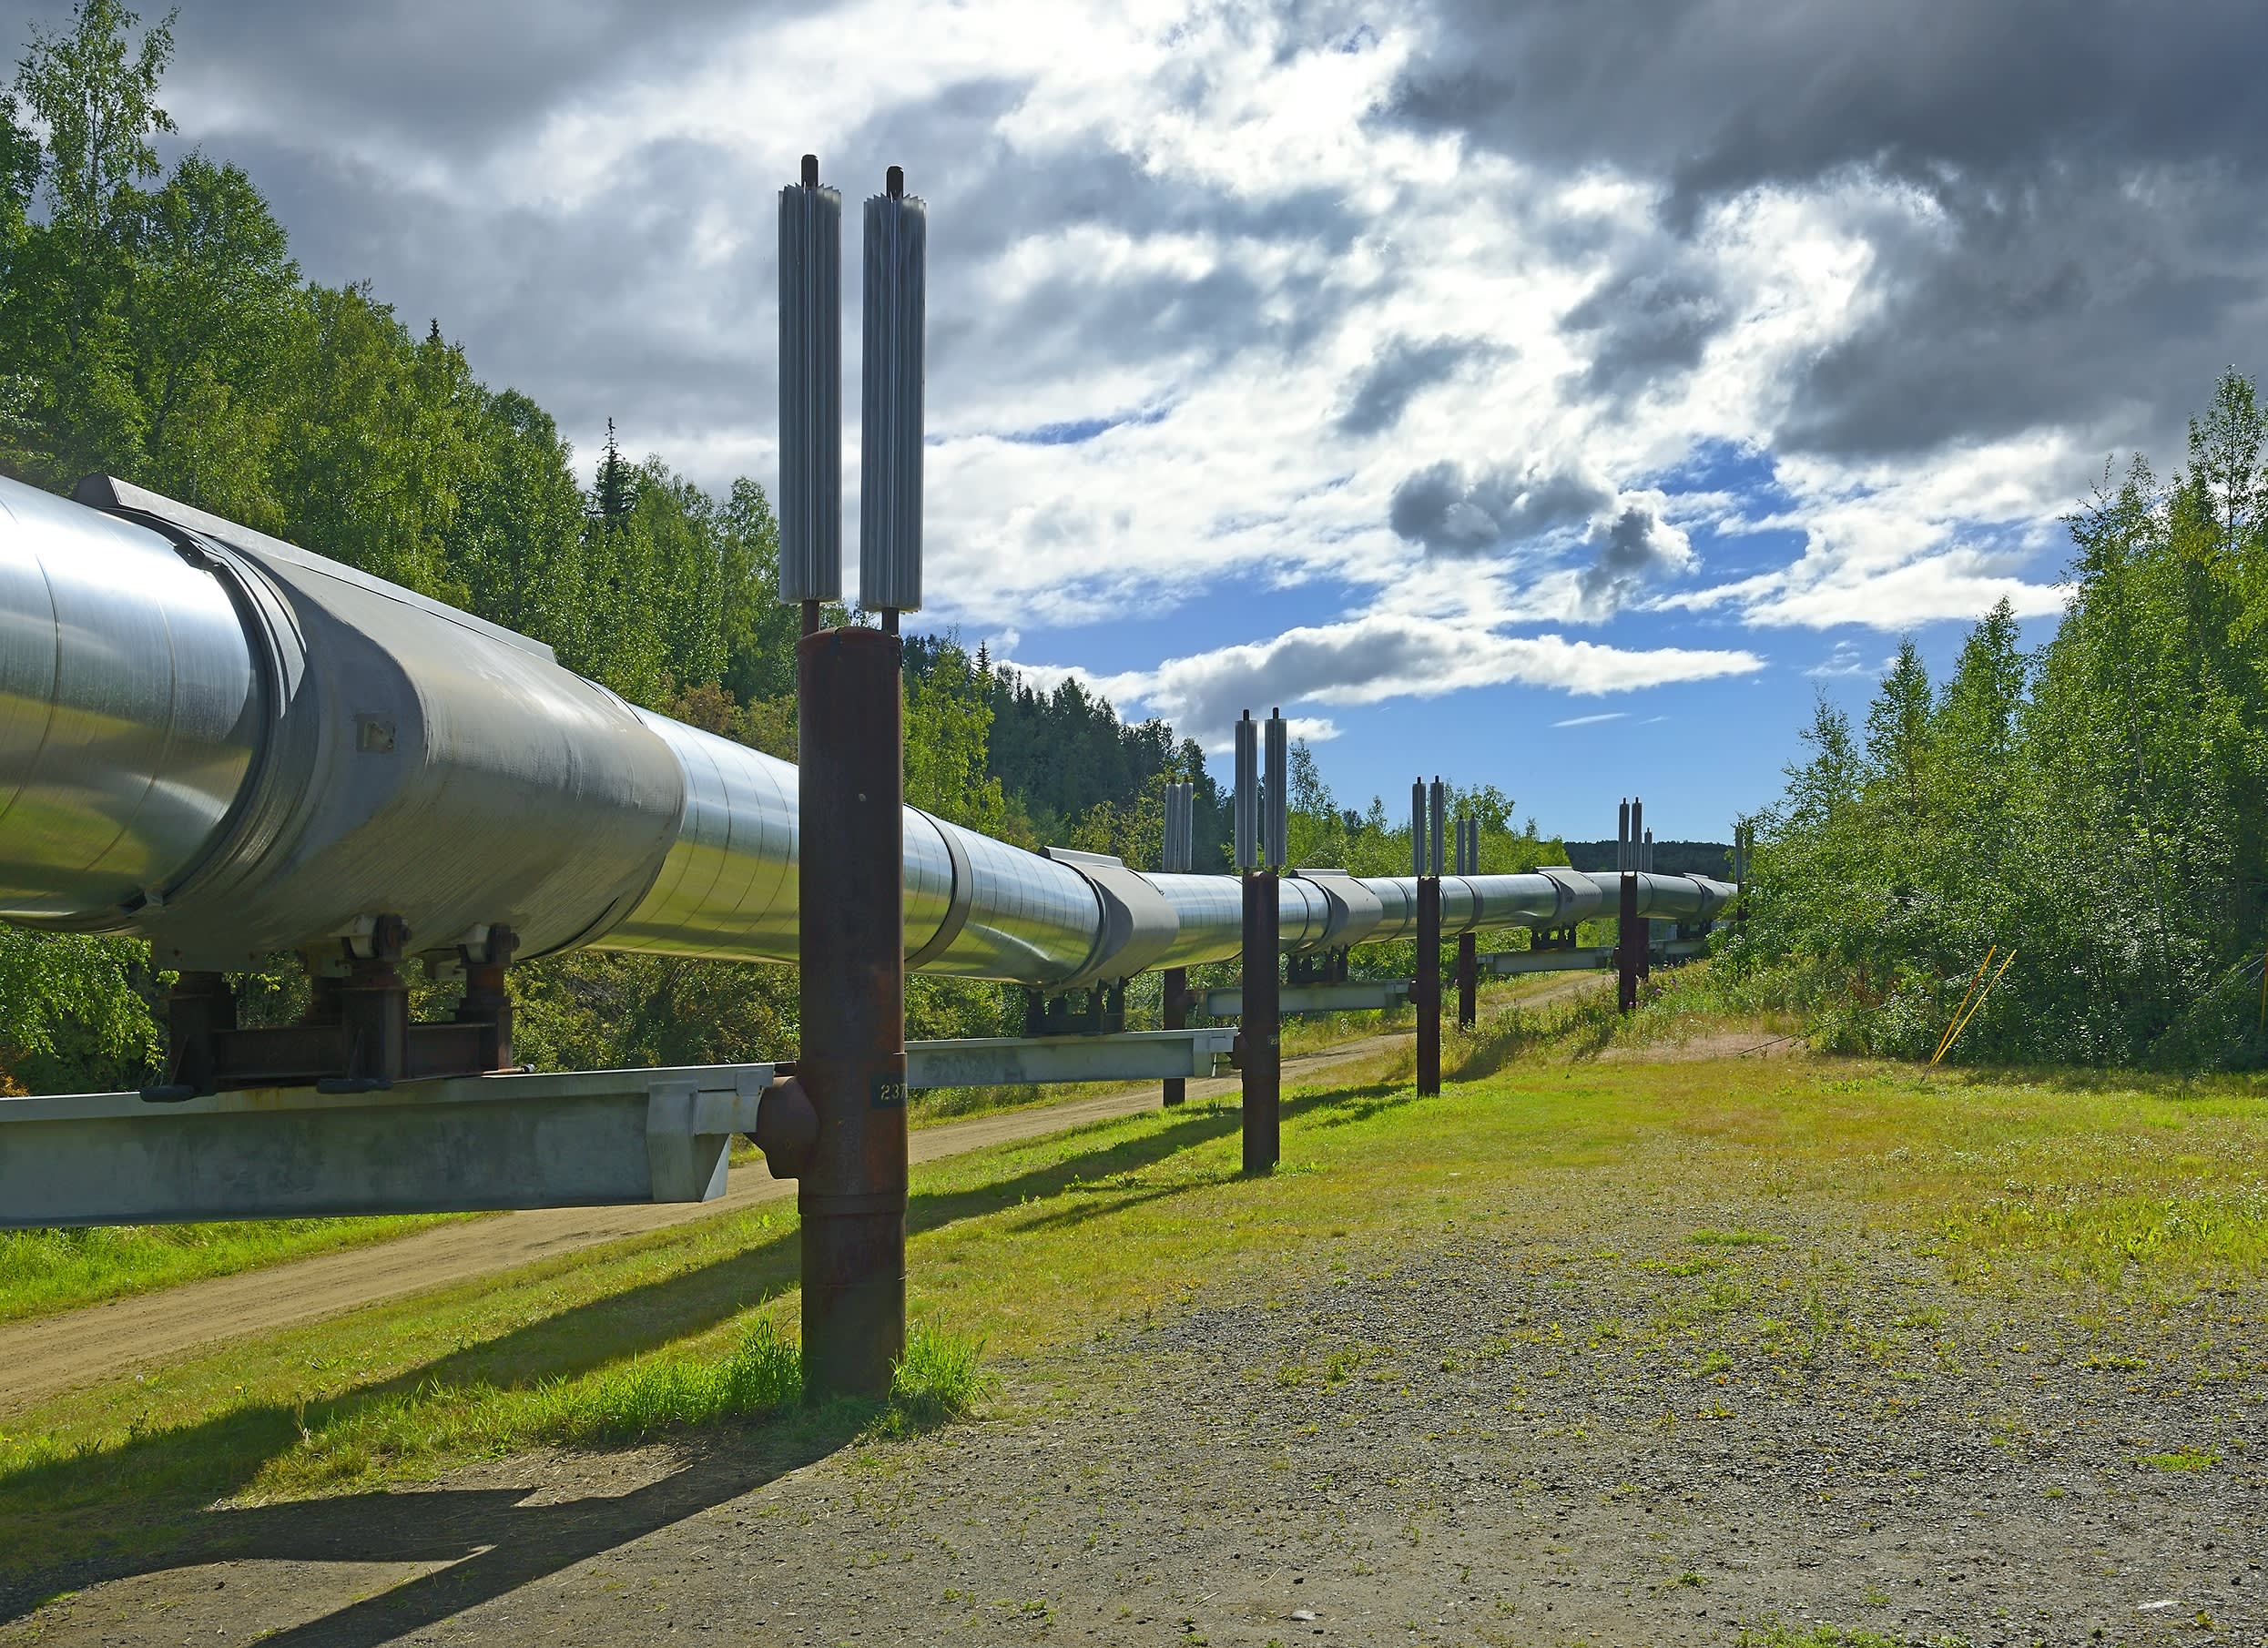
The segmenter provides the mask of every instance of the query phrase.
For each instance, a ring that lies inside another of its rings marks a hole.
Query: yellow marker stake
[[[1997,948],[1996,944],[1988,947],[1987,953],[1971,982],[1934,1053],[1930,1063],[1933,1066],[1942,1055],[1953,1038],[1955,1029],[1991,961]]]
[[[2008,958],[2004,959],[1999,969],[1996,971],[1991,981],[1978,997],[1975,1006],[1958,1022],[1938,1056],[1949,1050],[1968,1023],[1982,1007],[1984,1002],[2014,959],[2016,953],[2012,949]],[[1937,1063],[1937,1058],[1933,1058],[1932,1064]]]

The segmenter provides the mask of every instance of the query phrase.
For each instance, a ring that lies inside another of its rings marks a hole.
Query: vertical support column
[[[887,1396],[905,1337],[905,1232],[908,1163],[904,1042],[901,647],[897,636],[848,626],[810,635],[798,643],[799,825],[800,973],[801,1048],[797,1074],[817,1114],[818,1134],[800,1187],[803,1357],[808,1396]]]
[[[1261,727],[1246,710],[1235,727],[1235,857],[1242,891],[1241,1014],[1237,1046],[1242,1097],[1241,1126],[1244,1170],[1251,1175],[1271,1171],[1278,1158],[1280,1137],[1280,912],[1277,877],[1264,862],[1275,834],[1262,805]],[[1269,767],[1276,766],[1283,726],[1279,717],[1267,722]]]
[[[1418,996],[1417,1092],[1419,1096],[1437,1096],[1441,1090],[1440,1053],[1442,1003],[1440,874],[1443,865],[1444,786],[1437,776],[1431,786],[1429,803],[1412,822],[1423,843],[1424,865],[1418,882],[1418,928],[1414,995]]]
[[[1637,879],[1635,872],[1624,871],[1620,879],[1619,935],[1617,947],[1618,980],[1618,1010],[1626,1014],[1635,1010],[1638,995],[1638,958],[1644,947],[1643,929],[1638,916]]]
[[[1194,858],[1194,784],[1186,781],[1172,781],[1165,788],[1160,869],[1166,873],[1185,873],[1192,870]],[[1186,1028],[1187,969],[1175,966],[1164,971],[1162,982],[1161,1025],[1167,1030]],[[1169,1108],[1186,1102],[1186,1079],[1171,1077],[1163,1083],[1163,1104]]]
[[[1267,1173],[1276,1165],[1280,1151],[1280,1002],[1278,967],[1280,915],[1278,878],[1272,870],[1254,867],[1241,874],[1243,905],[1242,1012],[1238,1042],[1242,1097],[1241,1132],[1244,1172],[1256,1175]]]
[[[1459,935],[1457,965],[1459,1000],[1458,1022],[1460,1030],[1470,1031],[1477,1022],[1478,950],[1477,932],[1470,929]],[[1480,819],[1469,816],[1459,821],[1459,875],[1470,878],[1478,877]]]
[[[1734,877],[1736,891],[1734,921],[1737,928],[1744,928],[1748,916],[1748,889],[1750,855],[1753,849],[1753,824],[1736,823],[1734,850]]]
[[[1162,1027],[1169,1031],[1186,1028],[1187,971],[1183,968],[1175,967],[1164,970],[1163,976]],[[1163,1081],[1163,1104],[1166,1107],[1181,1106],[1186,1100],[1186,1078],[1175,1077]]]
[[[1616,955],[1618,1012],[1627,1014],[1634,1010],[1637,995],[1636,950],[1639,946],[1636,880],[1631,834],[1632,803],[1626,799],[1621,804],[1618,826],[1617,865],[1619,875]]]
[[[1648,879],[1646,884],[1650,891],[1653,868],[1653,837],[1650,829],[1643,829],[1643,799],[1633,799],[1632,816],[1632,833],[1637,870]],[[1640,941],[1637,956],[1637,977],[1642,984],[1651,977],[1654,929],[1654,921],[1648,915],[1640,924]]]
[[[1419,1011],[1417,1053],[1417,1092],[1419,1096],[1437,1096],[1441,1089],[1441,938],[1440,877],[1429,874],[1420,879],[1418,885],[1418,916],[1416,991]]]

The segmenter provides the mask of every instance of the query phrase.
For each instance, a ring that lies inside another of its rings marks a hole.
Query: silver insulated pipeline
[[[798,955],[797,783],[789,764],[635,707],[558,666],[542,645],[285,543],[121,483],[96,477],[71,502],[0,479],[0,918],[31,926],[145,936],[163,967],[233,970],[276,951],[351,945],[383,914],[406,922],[412,950],[448,950],[508,925],[525,957],[584,947],[786,962]],[[1232,876],[1142,872],[1089,854],[1026,851],[908,809],[903,833],[908,963],[925,972],[1062,989],[1237,954],[1240,892]],[[1415,933],[1415,880],[1312,870],[1280,880],[1282,943],[1290,951],[1335,949]],[[1442,931],[1561,925],[1613,911],[1615,878],[1555,869],[1527,875],[1443,877]],[[1709,879],[1640,874],[1641,913],[1697,921],[1715,914],[1734,889]]]

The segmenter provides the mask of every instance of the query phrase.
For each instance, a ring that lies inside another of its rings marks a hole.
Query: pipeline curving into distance
[[[793,961],[798,929],[797,770],[788,763],[646,711],[558,666],[544,646],[297,547],[113,480],[94,478],[70,501],[0,479],[0,918],[33,927],[147,937],[161,966],[227,971],[277,951],[330,945],[392,913],[411,928],[412,949],[450,949],[503,924],[519,934],[522,957],[585,947],[746,961]],[[1236,955],[1241,933],[1239,883],[1226,875],[1144,873],[1088,854],[1029,852],[908,809],[904,818],[905,931],[909,965],[930,972],[1064,989]],[[1416,881],[1315,870],[1280,881],[1283,948],[1307,952],[1407,937],[1416,932]],[[1615,910],[1616,877],[1561,870],[1442,879],[1442,931],[1563,925]],[[1694,921],[1713,917],[1735,890],[1705,877],[1640,876],[1639,912]]]

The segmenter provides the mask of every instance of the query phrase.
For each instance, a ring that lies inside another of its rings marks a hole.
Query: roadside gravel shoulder
[[[112,1583],[43,1611],[0,1642],[150,1641],[133,1623],[163,1618],[168,1642],[259,1620],[288,1642],[676,1643],[687,1632],[755,1643],[1327,1643],[2260,1642],[2268,1631],[2268,1428],[2261,1424],[2268,1342],[2257,1293],[2210,1292],[2151,1304],[2047,1284],[1956,1288],[1924,1246],[1845,1224],[1802,1224],[1789,1204],[1713,1206],[1711,1239],[1696,1242],[1692,1213],[1633,1195],[1580,1242],[1454,1228],[1406,1253],[1308,1253],[1307,1279],[1114,1330],[1075,1349],[1010,1365],[989,1417],[927,1437],[798,1458],[745,1437],[689,1452],[530,1456],[468,1470],[432,1490],[249,1511],[236,1559]],[[300,1518],[296,1549],[276,1549],[277,1512]],[[322,1559],[392,1551],[392,1565]]]

